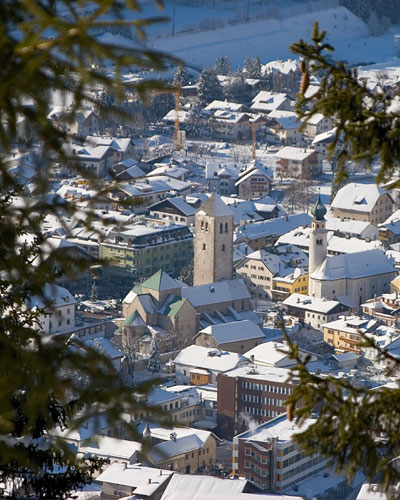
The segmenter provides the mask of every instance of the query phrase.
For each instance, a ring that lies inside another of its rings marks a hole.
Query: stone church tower
[[[324,217],[327,211],[319,196],[317,201],[311,211],[313,218],[311,224],[309,248],[309,293],[311,296],[315,296],[314,284],[312,279],[312,275],[323,263],[327,257],[327,238],[326,221]]]
[[[194,261],[194,276],[193,283],[195,286],[219,281],[223,279],[231,279],[233,267],[233,211],[226,205],[215,192],[199,209],[196,213],[195,220]]]

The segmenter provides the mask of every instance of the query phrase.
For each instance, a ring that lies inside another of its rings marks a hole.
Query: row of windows
[[[280,406],[284,406],[285,402],[285,400],[273,398],[270,398],[259,396],[248,394],[243,394],[242,396],[242,400],[246,402],[257,403],[266,404],[264,405]]]
[[[267,456],[259,455],[249,448],[245,448],[245,455],[253,457],[253,458],[262,463],[268,463],[268,458]]]
[[[303,459],[305,455],[304,452],[301,452],[283,461],[283,468],[285,468]]]
[[[251,463],[247,461],[245,461],[245,468],[247,468],[251,469],[257,474],[265,477],[269,474],[267,474],[267,469],[263,468],[260,468]]]
[[[321,456],[317,456],[310,460],[287,472],[283,474],[283,481],[284,481],[308,469],[313,467],[315,465],[324,461],[324,458]]]
[[[267,392],[287,395],[291,394],[292,390],[291,388],[281,386],[273,385],[269,385],[244,381],[242,383],[242,388],[245,389],[255,390]]]
[[[274,417],[279,415],[283,412],[279,411],[272,410],[268,410],[261,408],[255,407],[245,407],[247,406],[243,407],[244,412],[253,415],[255,415],[263,417]]]

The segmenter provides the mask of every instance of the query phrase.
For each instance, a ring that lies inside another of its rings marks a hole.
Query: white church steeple
[[[313,218],[311,224],[309,250],[309,294],[315,297],[315,293],[313,284],[312,275],[323,263],[327,257],[327,238],[326,221],[324,217],[327,211],[326,208],[322,202],[319,195],[318,199],[311,211]]]

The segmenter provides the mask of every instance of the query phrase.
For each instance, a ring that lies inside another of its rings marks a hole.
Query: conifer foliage
[[[156,373],[160,371],[161,364],[160,359],[160,357],[158,345],[156,339],[153,337],[152,339],[149,356],[147,369],[153,373]]]
[[[350,479],[360,470],[371,481],[380,483],[392,497],[399,498],[399,491],[395,488],[400,479],[398,460],[400,453],[400,414],[398,410],[400,403],[400,388],[383,387],[372,391],[369,386],[354,385],[348,379],[327,375],[322,376],[308,371],[307,362],[299,354],[297,345],[286,337],[291,350],[291,356],[298,363],[292,370],[292,376],[299,382],[287,402],[289,416],[301,424],[317,410],[318,419],[295,438],[308,455],[317,453],[329,459],[337,472],[341,472]],[[400,99],[383,93],[373,93],[357,77],[357,70],[326,56],[326,51],[332,52],[333,48],[325,42],[325,32],[320,32],[315,22],[311,44],[301,40],[291,46],[292,50],[303,57],[302,66],[306,74],[316,73],[322,78],[319,90],[311,98],[299,93],[296,109],[299,116],[306,121],[319,112],[332,119],[337,130],[336,141],[330,146],[332,155],[337,150],[338,182],[346,178],[346,159],[362,161],[368,166],[378,156],[381,166],[376,181],[388,180],[394,175],[398,178],[400,155]],[[374,347],[381,358],[395,368],[387,370],[390,375],[399,368],[399,361],[375,345],[369,338],[363,337],[361,347]]]
[[[198,82],[198,94],[201,104],[205,106],[214,100],[218,100],[223,98],[223,94],[221,85],[217,77],[215,70],[211,68],[204,68],[200,74]]]
[[[30,0],[26,2],[5,0],[0,3],[1,36],[0,41],[1,93],[0,104],[0,277],[0,485],[6,485],[10,498],[67,498],[71,490],[87,483],[102,463],[90,463],[76,456],[76,451],[63,438],[49,438],[49,431],[74,430],[101,414],[112,428],[118,426],[116,419],[124,412],[151,411],[137,399],[137,394],[146,392],[149,387],[128,387],[108,357],[74,340],[72,344],[64,339],[41,335],[39,318],[46,310],[40,307],[26,307],[27,301],[35,297],[43,298],[44,285],[54,283],[60,274],[72,277],[85,268],[87,261],[67,257],[51,245],[43,231],[43,219],[48,214],[59,220],[61,227],[65,215],[73,216],[79,208],[72,202],[54,201],[49,196],[51,169],[54,162],[67,163],[69,168],[82,173],[64,146],[70,138],[68,127],[59,127],[48,118],[50,95],[66,93],[72,97],[73,106],[64,112],[65,125],[74,121],[81,107],[89,103],[101,113],[107,114],[114,103],[97,102],[89,90],[93,88],[103,88],[106,95],[115,96],[116,102],[128,90],[142,97],[148,90],[167,89],[163,82],[123,83],[122,72],[126,66],[162,70],[175,61],[160,53],[132,45],[132,49],[103,43],[95,36],[110,29],[135,29],[138,37],[144,37],[143,29],[151,20],[126,21],[120,14],[123,9],[139,11],[138,2],[92,0],[91,4],[74,0]],[[23,120],[32,134],[37,170],[29,196],[9,169],[9,156],[18,140],[18,126]],[[84,227],[92,229],[93,213],[89,204]],[[89,176],[91,188],[101,190],[101,186]],[[140,439],[133,427],[126,425],[126,431]],[[112,64],[113,72],[103,71]],[[17,207],[14,202],[16,196],[20,201]]]

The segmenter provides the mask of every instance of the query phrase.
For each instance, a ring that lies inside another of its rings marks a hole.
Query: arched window
[[[205,229],[207,233],[208,231],[208,222],[205,223]]]
[[[223,233],[223,223],[220,223],[220,233]]]
[[[228,230],[228,223],[225,223],[225,231],[227,234]]]
[[[225,251],[225,244],[222,244],[222,251]]]
[[[204,221],[201,221],[201,231],[204,231]]]
[[[207,244],[203,243],[203,250],[206,250],[206,245]]]

